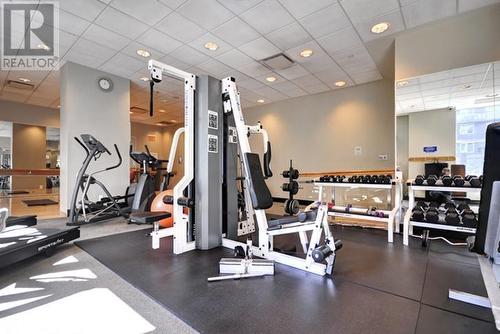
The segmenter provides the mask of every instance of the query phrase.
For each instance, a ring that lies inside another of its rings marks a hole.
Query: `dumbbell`
[[[453,178],[453,182],[455,185],[456,186],[460,187],[464,186],[465,182],[464,178],[463,177],[459,175],[455,175]]]
[[[429,207],[426,212],[425,217],[425,221],[429,223],[437,223],[439,220],[439,212],[437,208],[433,207]]]
[[[445,203],[444,207],[446,210],[451,209],[455,209],[458,207],[454,204],[456,203],[454,203],[450,201],[450,202]]]
[[[415,207],[420,207],[424,209],[425,209],[429,206],[428,205],[426,202],[422,201],[417,201],[415,205]]]
[[[416,221],[424,221],[424,208],[415,206],[417,207],[415,207],[413,208],[412,213],[411,220]]]
[[[319,178],[319,182],[328,182],[327,179],[328,181],[328,176],[324,175],[326,176],[322,176]]]
[[[345,175],[340,175],[342,176],[337,176],[337,182],[342,183],[343,183],[346,177]]]
[[[475,213],[471,210],[470,209],[468,210],[464,210],[461,215],[462,217],[462,223],[465,225],[463,226],[474,228],[477,226],[477,221]]]
[[[423,175],[417,175],[414,181],[415,184],[418,185],[423,185],[425,179]]]
[[[357,175],[356,182],[357,183],[364,183],[363,178],[363,177],[359,175],[358,177]]]
[[[348,177],[347,182],[352,183],[354,183],[353,176],[349,176],[351,177]]]
[[[469,184],[470,182],[471,187],[479,188],[482,187],[482,182],[480,178],[473,176],[475,177],[473,177],[469,179]]]
[[[451,186],[453,182],[453,180],[450,176],[446,175],[442,177],[441,180],[444,186]]]
[[[363,176],[359,176],[360,180],[361,178],[361,183],[369,183],[370,181],[370,177],[369,175],[365,175]]]
[[[460,216],[458,212],[455,208],[448,208],[446,212],[445,220],[447,224],[452,225],[456,225],[460,224]]]
[[[372,175],[370,178],[370,183],[375,184],[381,183],[379,181],[379,176],[377,175]]]
[[[474,175],[466,175],[464,179],[466,180],[464,181],[470,182],[470,178],[471,179],[473,178],[478,176]]]
[[[442,205],[440,203],[436,202],[430,202],[429,204],[429,208],[433,208],[440,209],[438,208]]]
[[[393,178],[389,175],[382,176],[384,175],[380,176],[381,180],[380,179],[380,183],[385,184],[391,184],[392,179]]]
[[[293,169],[291,170],[286,170],[281,173],[283,177],[288,178],[290,177],[291,174],[292,179],[298,179],[300,175],[298,170],[297,169]]]
[[[435,175],[429,175],[426,180],[427,181],[427,185],[431,186],[435,185],[438,179],[439,178]]]
[[[468,204],[464,203],[460,203],[457,207],[457,211],[462,213],[463,212],[469,210],[470,210],[470,208]]]

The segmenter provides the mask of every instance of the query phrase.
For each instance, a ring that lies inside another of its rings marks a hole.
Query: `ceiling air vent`
[[[12,80],[8,80],[6,86],[7,87],[13,88],[16,89],[29,90],[33,90],[35,87],[36,86],[32,84],[19,81]]]
[[[281,52],[280,54],[275,55],[267,58],[260,61],[263,65],[272,70],[282,70],[287,68],[293,65],[294,63],[291,59]]]
[[[134,106],[134,107],[131,108],[130,111],[135,114],[144,114],[149,113],[149,110],[148,110]]]

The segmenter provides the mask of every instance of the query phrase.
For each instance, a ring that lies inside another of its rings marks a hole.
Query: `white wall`
[[[0,121],[6,121],[15,123],[51,127],[59,127],[59,110],[50,108],[8,101],[0,101]]]
[[[92,163],[89,172],[111,166],[117,162],[117,157],[112,144],[117,144],[123,158],[123,163],[119,168],[95,176],[102,181],[113,195],[123,195],[129,183],[129,163],[128,154],[130,142],[130,85],[129,80],[73,63],[66,63],[61,72],[61,111],[60,115],[61,131],[61,193],[60,207],[62,212],[66,212],[75,182],[77,173],[85,157],[85,152],[73,138],[82,134],[92,134],[112,152],[112,156],[104,155],[96,162]],[[100,90],[97,83],[98,79],[104,76],[110,78],[114,84],[113,91],[107,93]]]
[[[396,124],[396,143],[397,151],[396,166],[398,166],[403,173],[403,180],[408,179],[408,173],[409,143],[409,118],[408,114],[403,116],[398,116]]]
[[[409,125],[408,130],[409,138],[408,157],[455,156],[456,150],[456,112],[445,109],[440,109],[421,112],[409,113]],[[424,174],[425,168],[423,162],[409,162],[409,177],[412,178],[419,174]],[[426,146],[437,146],[438,150],[434,153],[424,153],[422,148]],[[449,165],[454,162],[448,161]]]
[[[294,160],[294,166],[303,172],[322,172],[348,170],[381,169],[394,168],[395,162],[394,152],[395,142],[394,85],[392,80],[382,80],[367,84],[308,96],[300,97],[244,110],[246,124],[253,124],[260,120],[269,133],[272,146],[272,168],[274,175],[267,183],[274,197],[282,197],[286,195],[279,187],[285,180],[278,174],[288,167],[290,158]],[[251,138],[252,148],[257,152],[262,153],[261,138]],[[362,146],[362,156],[354,156],[354,146]],[[308,198],[311,192],[301,191],[298,198]],[[388,154],[388,160],[383,161],[378,158],[379,154]]]

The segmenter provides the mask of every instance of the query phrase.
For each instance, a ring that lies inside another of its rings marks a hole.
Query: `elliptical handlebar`
[[[109,167],[105,169],[106,171],[114,169],[119,167],[122,163],[122,157],[119,150],[117,145],[115,144],[114,143],[114,147],[119,159],[118,163],[116,165]],[[111,156],[111,153],[106,149],[106,150]]]
[[[77,138],[79,137],[74,137],[75,140],[82,146],[86,153],[87,158],[88,157],[90,153],[89,150],[85,144],[79,139]]]

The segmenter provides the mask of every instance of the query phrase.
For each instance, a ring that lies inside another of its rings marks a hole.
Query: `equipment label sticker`
[[[213,111],[208,110],[208,128],[211,129],[217,130],[218,128],[218,113]]]
[[[215,135],[210,135],[209,133],[208,138],[208,152],[211,153],[218,153],[218,137]]]

